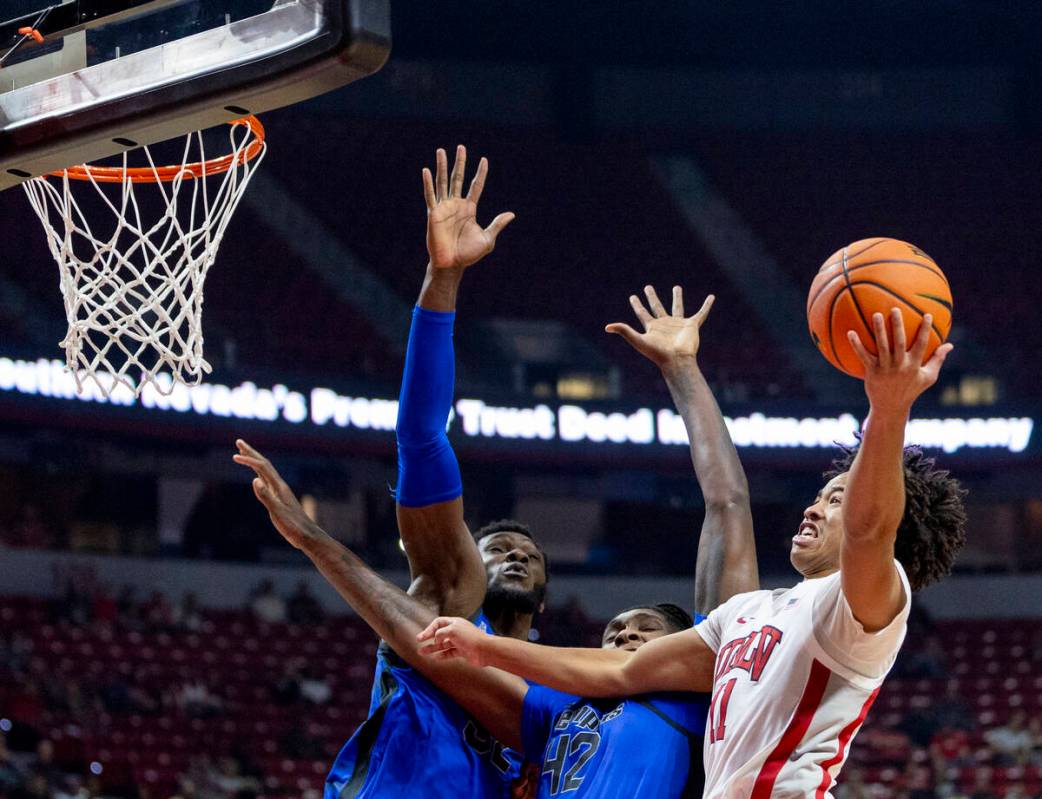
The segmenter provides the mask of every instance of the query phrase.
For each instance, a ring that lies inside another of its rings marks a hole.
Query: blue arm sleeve
[[[462,494],[462,482],[457,460],[446,435],[446,424],[453,400],[454,386],[454,368],[453,329],[455,313],[430,311],[417,306],[413,312],[400,395],[396,429],[398,448],[398,481],[396,496],[398,503],[407,507],[422,507],[456,498]]]
[[[530,685],[523,704],[522,721],[522,744],[525,757],[535,763],[542,764],[555,719],[561,710],[576,701],[577,697],[537,685]]]

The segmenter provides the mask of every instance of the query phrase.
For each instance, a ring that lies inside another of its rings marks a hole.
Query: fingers
[[[451,175],[449,191],[449,197],[461,197],[466,165],[466,148],[462,145],[457,145],[456,156]]]
[[[636,295],[630,295],[629,300],[631,306],[635,314],[646,330],[653,318]]]
[[[251,448],[248,450],[253,454],[237,454],[233,456],[233,461],[241,465],[247,466],[255,471],[260,477],[273,486],[278,484],[282,479],[269,461]]]
[[[879,366],[885,368],[890,366],[892,359],[892,354],[887,333],[885,321],[883,314],[877,312],[873,314],[872,320],[875,340],[877,347],[877,355]]]
[[[903,360],[908,351],[907,342],[907,337],[901,312],[898,308],[891,309],[891,324],[894,339],[893,346],[893,353],[895,361]]]
[[[933,328],[932,321],[933,323],[932,315],[925,314],[921,323],[915,340],[909,354],[912,361],[916,366],[922,366]]]
[[[429,211],[434,209],[437,203],[433,180],[430,170],[425,167],[422,172],[424,195],[426,206]]]
[[[488,158],[482,157],[479,162],[479,167],[470,185],[467,196],[467,199],[477,204],[483,191],[488,171]]]
[[[924,369],[936,379],[941,367],[954,348],[954,344],[946,343],[938,347],[934,353],[924,366]]]
[[[437,198],[439,201],[448,198],[448,173],[447,156],[444,149],[438,148],[436,152],[437,192]]]
[[[659,299],[653,286],[647,285],[644,289],[652,314],[657,318],[663,317],[667,315],[664,307]]]
[[[489,235],[493,244],[498,236],[506,226],[516,218],[514,213],[510,212],[506,212],[500,214],[493,219],[489,226],[485,229],[485,233]]]
[[[673,317],[684,318],[684,311],[683,292],[681,286],[674,286],[672,290],[672,313]]]
[[[640,349],[641,335],[628,325],[623,323],[611,323],[604,328],[606,332],[619,335],[625,339],[632,347]]]
[[[694,318],[698,321],[699,326],[704,323],[715,301],[715,296],[711,294],[707,296],[698,312],[696,313]]]
[[[417,641],[422,642],[434,639],[435,635],[439,630],[449,626],[452,622],[451,618],[439,617],[431,622],[422,632],[417,635]]]
[[[859,336],[855,331],[851,330],[847,335],[853,349],[856,355],[867,370],[876,366],[878,361],[877,357],[872,355],[865,347]]]

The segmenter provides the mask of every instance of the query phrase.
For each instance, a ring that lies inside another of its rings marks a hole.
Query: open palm
[[[696,358],[700,343],[700,330],[715,299],[713,295],[709,295],[698,312],[690,317],[685,317],[682,290],[678,285],[673,288],[673,298],[672,313],[668,313],[660,301],[653,287],[649,285],[644,288],[650,312],[636,295],[630,295],[630,303],[645,331],[642,335],[625,323],[612,323],[605,328],[607,332],[619,334],[640,353],[661,367],[682,358]]]
[[[447,155],[443,149],[438,149],[436,156],[437,184],[429,169],[423,169],[424,193],[428,211],[427,243],[431,264],[434,268],[463,268],[475,263],[494,249],[497,236],[514,218],[514,213],[503,213],[496,216],[487,228],[482,228],[476,220],[477,208],[488,172],[488,160],[481,157],[478,168],[465,197],[462,192],[466,166],[466,150],[462,145],[457,148],[456,159],[450,176],[448,172]]]

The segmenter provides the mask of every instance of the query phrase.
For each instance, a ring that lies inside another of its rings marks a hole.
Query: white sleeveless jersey
[[[696,630],[717,654],[713,696],[705,737],[706,799],[831,798],[831,788],[847,756],[852,739],[861,726],[905,637],[911,592],[904,569],[895,561],[905,593],[905,605],[892,623],[882,631],[868,634],[854,618],[841,588],[839,572],[826,578],[807,580],[790,589],[739,594],[712,612]]]

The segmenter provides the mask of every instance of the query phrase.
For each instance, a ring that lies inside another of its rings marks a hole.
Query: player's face
[[[672,632],[663,614],[654,608],[638,608],[621,613],[609,622],[605,629],[602,641],[602,649],[622,649],[633,652],[649,641],[665,636]]]
[[[795,568],[802,574],[806,576],[832,571],[839,567],[843,527],[842,504],[848,473],[843,473],[830,480],[804,512],[802,521],[792,541],[790,560]]]
[[[489,590],[521,595],[539,595],[540,602],[546,583],[545,559],[533,540],[519,533],[499,532],[482,538],[478,545],[487,571]]]

